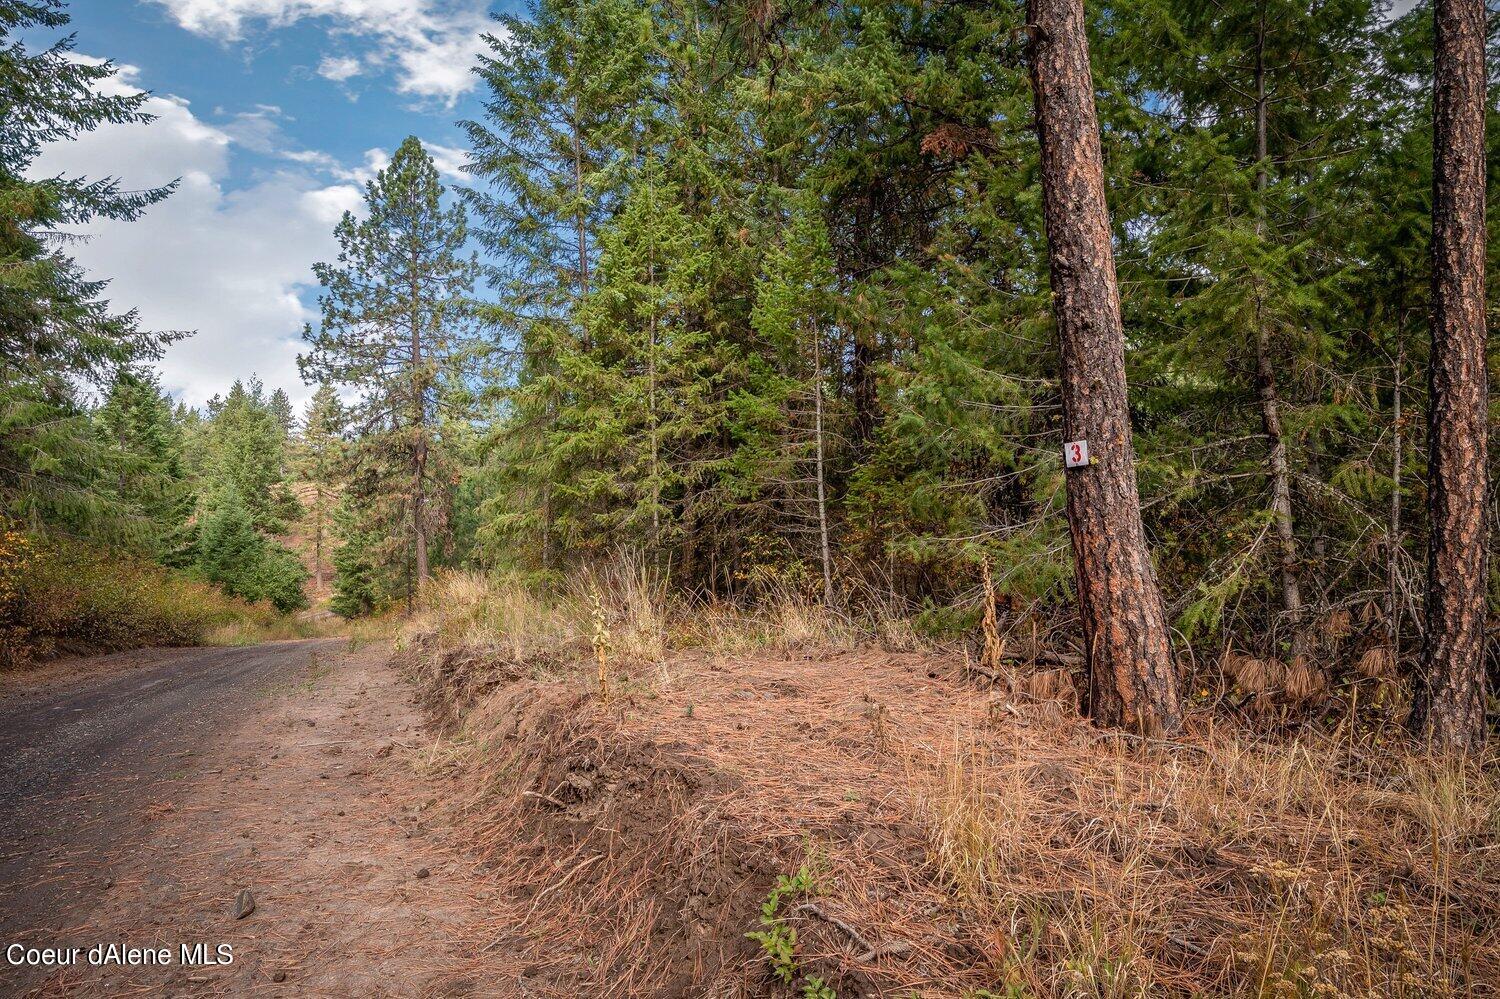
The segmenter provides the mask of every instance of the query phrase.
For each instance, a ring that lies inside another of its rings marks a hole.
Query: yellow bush
[[[17,666],[62,653],[104,652],[154,645],[189,645],[202,643],[211,632],[237,621],[265,627],[278,617],[273,609],[227,596],[213,585],[191,579],[184,574],[113,551],[73,541],[31,538],[17,531],[0,531],[0,668]]]

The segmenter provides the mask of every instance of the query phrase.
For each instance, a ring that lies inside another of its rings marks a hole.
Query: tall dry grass
[[[751,608],[670,595],[667,579],[636,551],[622,550],[544,591],[520,577],[458,571],[441,573],[425,588],[419,611],[400,631],[407,636],[432,634],[442,649],[493,648],[514,663],[556,658],[557,650],[588,648],[595,637],[595,601],[603,610],[610,654],[623,667],[660,666],[674,651],[699,650],[717,653],[738,653],[764,649],[787,651],[813,648],[845,651],[874,642],[895,649],[914,649],[919,643],[904,615],[895,606],[871,605],[856,618],[828,607],[791,587],[767,587]]]
[[[300,623],[279,614],[268,604],[253,604],[228,596],[216,587],[173,570],[104,547],[58,538],[45,538],[0,528],[0,668],[22,666],[59,655],[115,651],[141,647],[241,643],[275,637],[299,637]]]

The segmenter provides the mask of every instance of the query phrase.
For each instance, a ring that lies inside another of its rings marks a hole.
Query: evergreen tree
[[[101,446],[109,451],[107,467],[113,475],[114,499],[139,513],[150,525],[142,541],[155,557],[169,564],[181,563],[188,543],[187,527],[194,500],[182,461],[183,431],[174,418],[170,401],[161,391],[153,374],[124,368],[116,375],[103,405],[93,415],[92,424]]]
[[[174,336],[140,330],[135,313],[112,313],[102,297],[105,282],[86,278],[76,263],[62,251],[61,234],[66,228],[102,218],[128,222],[168,195],[172,186],[129,192],[115,178],[31,178],[28,171],[44,145],[72,138],[107,123],[145,123],[152,118],[141,109],[147,95],[102,95],[97,85],[115,76],[114,65],[73,59],[71,36],[35,52],[19,36],[64,28],[70,22],[60,0],[0,0],[0,514],[38,526],[56,522],[76,531],[139,535],[144,525],[99,481],[98,470],[108,464],[79,397],[80,388],[107,388],[118,369],[154,358]]]
[[[333,511],[337,501],[346,444],[343,436],[348,421],[341,401],[331,386],[325,383],[319,386],[304,414],[302,435],[298,443],[299,473],[308,486],[307,516],[311,519],[314,549],[314,587],[321,591],[325,582],[324,568],[326,564],[325,551]]]
[[[366,189],[367,218],[359,221],[347,213],[334,231],[341,248],[337,264],[318,264],[314,270],[327,292],[321,299],[321,328],[304,332],[311,351],[298,358],[304,378],[355,387],[361,396],[351,415],[360,432],[358,460],[368,467],[401,468],[406,516],[410,523],[415,581],[419,583],[429,575],[431,541],[443,537],[449,482],[441,432],[443,421],[472,406],[469,380],[483,354],[483,342],[474,329],[470,300],[478,264],[462,254],[468,237],[464,209],[457,204],[445,209],[436,167],[416,137],[409,137]]]
[[[267,405],[276,423],[281,429],[284,436],[290,438],[296,430],[296,421],[291,401],[285,390],[281,388],[277,388],[272,392]]]
[[[1427,597],[1427,626],[1410,725],[1441,749],[1476,750],[1484,744],[1487,553],[1488,410],[1486,340],[1485,116],[1488,78],[1485,69],[1486,5],[1474,0],[1436,0],[1432,8],[1435,26],[1434,164],[1429,442],[1429,514],[1431,527]]]
[[[203,518],[198,537],[196,567],[204,578],[219,585],[228,593],[253,601],[267,600],[283,614],[307,605],[302,587],[308,575],[297,556],[284,546],[265,537],[256,529],[251,512],[233,485],[220,492]]]
[[[1148,734],[1174,731],[1181,725],[1181,709],[1162,603],[1140,516],[1134,453],[1127,406],[1124,348],[1102,159],[1082,0],[1028,0],[1028,21],[1035,27],[1032,62],[1048,243],[1062,371],[1063,436],[1074,459],[1089,458],[1072,469],[1067,480],[1067,508],[1073,543],[1084,645],[1090,676],[1090,712],[1102,723],[1128,726]]]
[[[225,398],[211,400],[209,406],[210,417],[204,432],[204,466],[199,474],[215,488],[233,487],[259,530],[272,534],[280,533],[300,515],[300,506],[286,479],[288,467],[288,442],[258,378],[251,377],[249,384],[236,380]]]

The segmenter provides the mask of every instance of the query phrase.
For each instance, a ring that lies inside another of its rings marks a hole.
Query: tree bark
[[[415,275],[419,273],[417,255],[413,249],[411,264],[414,277],[411,291],[410,346],[412,361],[412,378],[414,435],[413,456],[413,519],[416,586],[418,591],[429,577],[428,542],[425,509],[425,470],[427,455],[427,435],[425,399],[426,380],[423,371],[422,313],[420,289],[415,282]]]
[[[1485,737],[1484,699],[1487,560],[1486,506],[1487,406],[1485,287],[1486,230],[1485,223],[1485,5],[1483,0],[1435,0],[1435,32],[1433,254],[1429,418],[1429,508],[1430,528],[1425,639],[1410,724],[1414,732],[1434,747],[1447,750],[1478,749]]]
[[[1103,162],[1081,0],[1028,0],[1031,58],[1050,271],[1061,356],[1063,419],[1066,438],[1088,440],[1093,464],[1067,471],[1067,510],[1075,559],[1076,580],[1090,679],[1090,712],[1099,723],[1127,726],[1145,734],[1168,734],[1181,728],[1181,708],[1163,609],[1142,526],[1127,405],[1122,326],[1103,174]]]
[[[1268,448],[1268,460],[1271,482],[1271,510],[1278,547],[1283,606],[1292,635],[1291,652],[1294,658],[1308,652],[1291,498],[1288,452],[1282,428],[1276,374],[1271,355],[1271,339],[1261,315],[1261,297],[1257,288],[1255,347],[1256,351],[1256,386]],[[1265,237],[1264,198],[1268,185],[1268,101],[1265,60],[1265,13],[1262,9],[1256,44],[1255,87],[1256,222],[1257,237]]]
[[[831,567],[831,557],[827,511],[824,431],[823,378],[821,355],[821,329],[815,317],[812,324],[813,354],[813,383],[815,410],[816,485],[817,511],[819,527],[821,562],[823,578],[823,597],[825,606],[832,607],[835,601]]]

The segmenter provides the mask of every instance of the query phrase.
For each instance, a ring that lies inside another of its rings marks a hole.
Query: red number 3
[[[1072,446],[1072,455],[1073,463],[1077,464],[1081,462],[1082,456],[1081,448],[1079,444],[1075,443]]]

